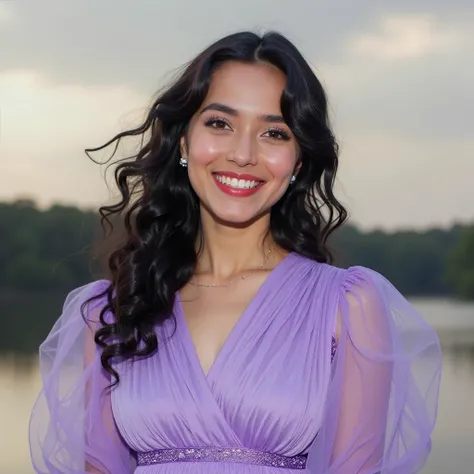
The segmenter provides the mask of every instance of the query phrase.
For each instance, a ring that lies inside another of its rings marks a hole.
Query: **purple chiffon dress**
[[[440,345],[436,333],[388,281],[378,273],[363,267],[341,269],[291,253],[271,272],[234,327],[208,374],[203,373],[186,324],[178,294],[174,306],[174,315],[156,329],[159,342],[159,351],[145,359],[114,362],[121,384],[110,390],[104,390],[111,378],[100,366],[100,352],[92,340],[102,302],[87,307],[88,326],[84,323],[80,309],[85,300],[109,284],[98,280],[69,293],[61,316],[40,349],[40,363],[44,386],[31,415],[30,442],[32,460],[36,473],[86,473],[91,465],[102,474],[238,474],[289,474],[299,472],[315,474],[408,474],[420,471],[431,449],[431,435],[436,417],[441,367]],[[334,337],[339,319],[337,348]]]

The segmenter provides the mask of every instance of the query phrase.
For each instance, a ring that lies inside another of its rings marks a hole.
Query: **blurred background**
[[[332,240],[341,266],[360,264],[376,269],[392,281],[437,329],[444,349],[442,391],[432,454],[423,474],[472,474],[474,463],[474,308],[474,30],[473,0],[417,0],[320,2],[315,0],[219,0],[112,0],[52,1],[0,0],[0,381],[0,473],[31,474],[27,438],[28,416],[41,385],[36,356],[38,347],[59,315],[67,291],[91,280],[99,264],[90,258],[90,245],[99,236],[96,208],[114,198],[103,166],[96,165],[83,153],[84,148],[100,145],[117,132],[137,123],[159,88],[169,80],[177,68],[218,37],[241,29],[280,30],[296,43],[328,90],[334,127],[341,146],[341,167],[336,191],[351,213],[351,220]]]

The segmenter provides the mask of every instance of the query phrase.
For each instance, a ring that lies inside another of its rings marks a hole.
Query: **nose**
[[[236,135],[232,145],[232,148],[227,157],[228,161],[232,161],[236,163],[239,167],[243,167],[247,165],[255,165],[257,162],[257,149],[258,145],[255,143],[255,139],[252,137],[250,133],[241,133],[243,134]]]

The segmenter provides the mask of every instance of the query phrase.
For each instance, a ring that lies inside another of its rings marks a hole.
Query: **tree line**
[[[100,247],[94,244],[101,240],[100,222],[97,213],[63,205],[56,205],[44,210],[39,209],[34,202],[24,200],[11,203],[0,203],[0,325],[0,353],[15,353],[34,354],[58,317],[67,292],[96,278],[104,277]],[[406,296],[441,296],[470,299],[474,300],[474,225],[456,225],[448,229],[433,229],[425,231],[403,231],[389,233],[381,231],[363,232],[353,225],[347,224],[333,235],[330,245],[335,256],[335,264],[344,267],[355,265],[367,266],[383,274]]]
[[[101,262],[96,256],[97,248],[94,243],[100,241],[101,233],[98,215],[94,212],[63,205],[54,205],[44,210],[39,209],[33,201],[21,200],[11,203],[0,203],[0,291],[14,291],[19,292],[36,291],[63,292],[87,282],[101,275]],[[363,265],[378,271],[388,278],[400,291],[409,296],[449,296],[474,300],[474,225],[455,225],[448,229],[432,229],[424,231],[408,231],[386,232],[379,230],[363,232],[353,225],[347,224],[333,235],[330,243],[335,255],[335,264],[339,266]]]

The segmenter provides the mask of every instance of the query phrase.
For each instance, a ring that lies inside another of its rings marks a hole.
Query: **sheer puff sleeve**
[[[425,463],[431,448],[431,436],[436,419],[441,369],[441,352],[437,334],[395,288],[380,274],[362,267],[353,267],[345,271],[339,288],[337,319],[338,345],[333,363],[323,422],[309,453],[308,469],[311,474],[410,474],[419,472]]]
[[[33,408],[30,421],[29,435],[31,458],[36,473],[53,474],[81,474],[85,473],[118,474],[129,474],[133,472],[134,458],[130,450],[121,437],[115,425],[111,407],[110,390],[104,390],[111,382],[111,376],[101,368],[100,351],[93,339],[95,330],[100,323],[98,318],[102,306],[100,300],[96,300],[84,309],[87,325],[81,314],[81,305],[90,297],[102,292],[109,283],[105,281],[97,281],[73,290],[66,298],[62,313],[46,339],[40,347],[39,358],[43,387]]]

